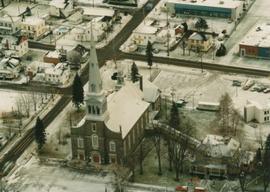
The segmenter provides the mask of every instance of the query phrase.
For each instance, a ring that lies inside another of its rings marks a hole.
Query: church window
[[[83,138],[78,138],[77,140],[77,144],[78,148],[84,148],[84,142]]]
[[[92,132],[96,132],[96,123],[91,123]]]
[[[97,114],[99,115],[100,114],[100,110],[99,107],[96,107]]]
[[[92,113],[95,114],[96,114],[95,107],[93,106],[91,106],[92,110]]]
[[[91,113],[91,107],[92,106],[88,105],[88,113],[92,114]]]
[[[92,146],[94,149],[98,149],[99,145],[98,136],[96,135],[92,135]]]
[[[96,85],[95,84],[91,84],[91,88],[92,92],[95,92],[96,90]]]
[[[110,151],[111,152],[115,152],[116,150],[116,143],[114,141],[110,141],[109,145]]]

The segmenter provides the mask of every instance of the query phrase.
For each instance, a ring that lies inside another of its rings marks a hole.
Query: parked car
[[[252,87],[255,83],[255,81],[253,80],[247,80],[243,87],[243,90],[247,90]]]
[[[177,107],[182,107],[186,104],[189,103],[183,99],[179,99],[179,100],[175,102]]]
[[[232,86],[235,86],[240,87],[241,85],[241,81],[237,80],[233,80]]]
[[[266,89],[262,91],[265,93],[269,93],[270,92],[270,88],[266,88]]]

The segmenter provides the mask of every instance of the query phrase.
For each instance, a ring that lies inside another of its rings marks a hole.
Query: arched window
[[[88,105],[88,114],[89,112],[91,115],[92,110],[91,112],[91,107],[92,106]]]
[[[115,152],[116,150],[116,143],[114,141],[110,141],[109,144],[110,153],[111,152]]]
[[[93,149],[98,149],[99,145],[98,136],[94,134],[92,136],[92,145]]]
[[[95,92],[96,90],[96,85],[95,84],[91,84],[91,88],[92,92]]]
[[[97,114],[99,115],[100,114],[100,110],[99,107],[96,107]]]
[[[91,106],[92,110],[92,113],[95,114],[96,114],[95,107],[93,106]]]

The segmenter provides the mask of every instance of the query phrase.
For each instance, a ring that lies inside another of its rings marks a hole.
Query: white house
[[[225,137],[217,135],[208,134],[202,142],[202,147],[203,145],[204,150],[208,156],[216,158],[229,157],[233,157],[235,153],[239,150],[240,146],[240,143],[234,139],[229,137]]]
[[[81,26],[76,28],[76,27],[71,30],[71,34],[73,35],[74,39],[74,40],[84,42],[90,41],[91,37],[91,29],[90,24],[86,24],[88,25],[81,25]],[[106,23],[96,22],[94,22],[93,25],[93,33],[94,39],[97,43],[105,38],[105,31],[103,30],[106,26]]]
[[[0,62],[0,79],[13,79],[18,77],[21,70],[21,65],[19,60],[14,58],[3,58]]]
[[[70,77],[70,72],[69,68],[68,68],[66,63],[59,63],[54,67],[46,68],[44,71],[45,76],[45,80],[46,82],[51,84],[55,84],[59,85],[60,84],[62,85],[67,83]]]
[[[32,63],[28,64],[25,70],[25,75],[28,76],[30,80],[39,73],[43,73],[44,74],[45,69],[49,68],[53,68],[55,65],[53,63],[49,63],[37,61],[33,61]]]
[[[21,22],[20,26],[21,30],[21,34],[24,35],[28,36],[31,39],[37,40],[35,39],[37,39],[47,31],[48,31],[48,27],[45,24],[45,20],[42,19],[37,17],[31,16],[33,17],[27,17]]]
[[[28,48],[28,41],[27,37],[23,36],[16,37],[12,36],[6,36],[2,39],[1,44],[2,48],[4,51],[6,56],[21,57],[27,53],[29,49]]]
[[[143,24],[141,24],[133,31],[131,40],[137,45],[142,46],[146,46],[149,40],[151,42],[155,41],[157,32],[158,32],[158,28],[151,26]]]
[[[20,18],[18,17],[13,17],[6,15],[0,17],[0,34],[5,35],[10,35],[15,33],[19,30],[18,26],[19,28]]]
[[[66,18],[72,14],[74,5],[73,4],[73,0],[52,0],[49,5],[50,5],[50,9],[49,12],[51,16],[59,17],[64,18]]]
[[[269,122],[270,118],[270,112],[269,114],[270,108],[270,103],[260,103],[253,101],[247,100],[247,102],[245,106],[244,107],[244,118],[246,122],[251,122],[249,121],[255,120],[259,123]]]

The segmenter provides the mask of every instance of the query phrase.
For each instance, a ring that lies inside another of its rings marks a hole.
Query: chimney
[[[143,76],[141,75],[140,74],[139,79],[140,90],[143,91]]]

